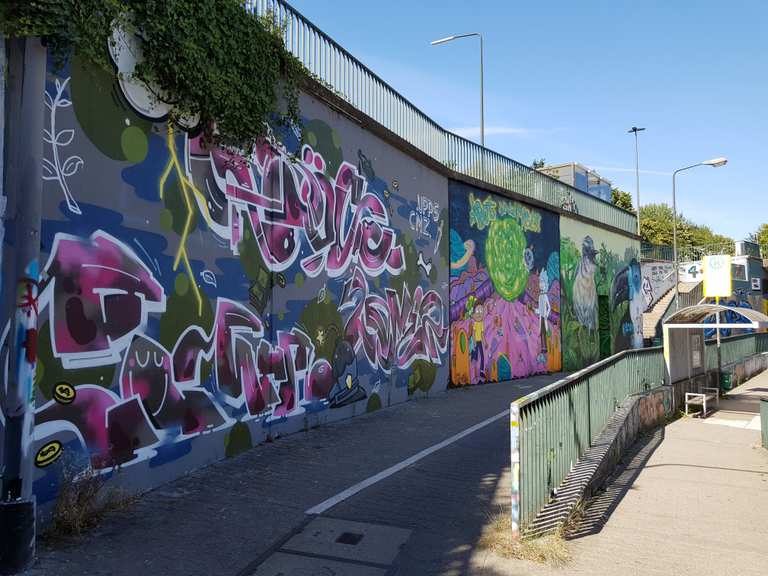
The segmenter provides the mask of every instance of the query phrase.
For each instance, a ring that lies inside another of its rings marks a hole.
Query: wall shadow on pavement
[[[607,482],[603,491],[589,500],[580,519],[575,526],[566,532],[566,539],[571,540],[599,533],[628,491],[634,489],[634,483],[654,452],[663,441],[665,436],[665,428],[662,426],[651,433],[643,436],[633,445],[631,449],[622,459],[617,469]]]
[[[479,572],[472,567],[472,559],[484,530],[499,513],[509,513],[508,491],[501,483],[509,480],[509,447],[508,420],[503,419],[459,441],[452,447],[435,454],[409,469],[399,480],[415,487],[414,480],[425,480],[434,475],[429,492],[427,509],[422,509],[423,504],[414,506],[409,516],[409,523],[414,532],[401,552],[394,570],[389,572],[388,576],[419,576],[424,575],[461,576],[472,573],[487,576],[502,576],[502,572],[488,566]],[[410,497],[417,496],[411,492]]]

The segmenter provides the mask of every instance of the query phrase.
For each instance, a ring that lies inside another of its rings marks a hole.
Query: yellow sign
[[[730,297],[732,293],[731,258],[729,255],[713,255],[703,257],[703,285],[705,297]]]

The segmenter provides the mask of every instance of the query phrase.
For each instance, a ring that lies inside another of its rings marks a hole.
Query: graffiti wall
[[[646,311],[649,309],[674,287],[675,278],[674,271],[674,264],[670,262],[653,260],[644,260],[641,265],[642,281],[642,294]]]
[[[450,226],[450,304],[451,340],[451,381],[454,386],[493,381],[502,381],[547,372],[559,371],[561,366],[560,307],[560,269],[558,216],[451,180],[449,187],[451,203]]]
[[[642,290],[642,275],[639,260],[639,242],[563,216],[560,220],[560,244],[562,311],[563,366],[564,370],[576,370],[623,349],[643,347],[642,318],[646,303]]]
[[[54,499],[62,469],[67,463],[127,478],[132,486],[147,488],[203,464],[240,452],[268,438],[405,401],[410,395],[437,392],[447,386],[449,346],[447,181],[305,94],[301,100],[303,127],[275,128],[251,155],[209,146],[198,133],[165,123],[166,110],[134,86],[74,59],[62,72],[49,72],[45,97],[43,254],[39,297],[34,304],[39,326],[35,440],[38,502]]]

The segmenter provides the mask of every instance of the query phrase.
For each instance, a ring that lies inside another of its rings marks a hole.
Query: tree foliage
[[[748,240],[755,243],[760,245],[764,251],[768,249],[768,223],[764,223],[759,226],[757,230],[748,236]]]
[[[532,163],[532,168],[535,169],[539,169],[544,167],[546,163],[545,158],[541,157],[543,158],[535,158]]]
[[[666,245],[673,245],[673,210],[669,205],[662,203],[645,205],[640,208],[641,230],[642,240],[653,244]],[[733,246],[733,239],[727,236],[715,233],[708,226],[700,225],[694,223],[681,214],[677,214],[677,240],[679,248],[696,247]]]
[[[631,212],[635,211],[633,206],[631,194],[627,192],[621,190],[617,188],[612,188],[611,193],[611,199],[612,203],[618,207]]]
[[[268,119],[298,123],[298,84],[304,71],[300,62],[284,48],[281,32],[269,16],[258,18],[247,10],[244,0],[6,0],[0,7],[0,32],[8,37],[39,36],[43,38],[55,63],[62,65],[73,52],[109,70],[113,70],[108,52],[114,28],[120,26],[140,37],[142,57],[136,68],[133,78],[146,84],[158,99],[172,105],[171,120],[182,118],[199,118],[199,125],[209,138],[248,150],[265,132]]]

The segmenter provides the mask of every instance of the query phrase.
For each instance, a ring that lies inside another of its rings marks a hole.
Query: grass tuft
[[[570,553],[566,543],[560,532],[536,537],[523,537],[519,540],[512,539],[511,518],[509,513],[500,513],[493,517],[491,521],[486,527],[478,543],[479,547],[490,551],[504,558],[526,560],[557,567],[566,564],[570,559]]]
[[[62,482],[50,522],[40,537],[48,543],[79,536],[98,525],[108,513],[124,510],[138,499],[138,495],[129,493],[123,490],[110,487],[106,488],[104,478],[91,467],[77,473],[72,466],[65,466],[62,475]]]

